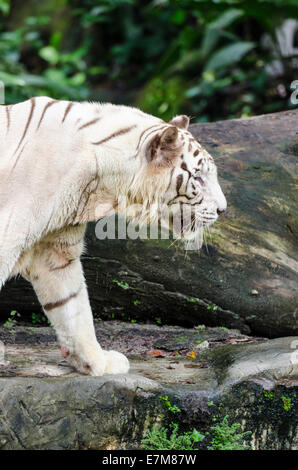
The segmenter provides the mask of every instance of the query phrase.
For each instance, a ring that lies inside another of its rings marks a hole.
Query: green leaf
[[[3,15],[7,15],[9,13],[10,9],[10,0],[0,0],[0,12],[4,13],[3,14]]]
[[[201,48],[202,56],[205,57],[208,55],[215,46],[221,34],[221,30],[227,27],[244,14],[243,10],[232,8],[230,8],[218,16],[217,19],[212,22],[207,26],[205,34],[202,41]]]
[[[53,47],[51,46],[47,46],[42,48],[41,48],[39,52],[40,57],[44,59],[44,60],[48,62],[52,65],[56,65],[58,63],[59,59],[59,54],[57,50]]]
[[[242,59],[245,54],[255,47],[255,43],[249,42],[244,42],[240,41],[230,45],[226,46],[220,49],[211,56],[205,67],[205,71],[208,70],[216,70],[223,67],[228,67],[238,62]]]
[[[83,85],[83,84],[86,80],[86,74],[82,72],[78,72],[69,80],[70,84],[74,86],[79,86]]]
[[[227,10],[226,10],[221,14],[219,15],[217,19],[210,23],[208,29],[221,29],[225,28],[231,24],[237,19],[244,15],[244,11],[240,9],[231,8]]]
[[[21,78],[5,72],[0,71],[0,81],[1,81],[7,86],[25,86],[26,82]]]
[[[178,11],[177,9],[170,19],[172,23],[179,25],[180,25],[185,21],[186,17],[186,13],[183,9],[179,9]]]
[[[194,428],[190,436],[194,443],[201,442],[205,437],[204,435],[195,429]]]

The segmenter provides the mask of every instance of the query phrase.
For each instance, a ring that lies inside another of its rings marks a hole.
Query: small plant
[[[197,329],[202,330],[203,330],[207,327],[206,326],[202,324],[203,325],[199,325],[198,324]]]
[[[224,326],[221,326],[218,328],[224,331],[227,331],[228,328]]]
[[[125,290],[129,289],[129,287],[130,287],[128,283],[121,281],[117,281],[119,280],[114,279],[112,282],[116,284],[120,287]]]
[[[31,318],[32,323],[34,324],[38,324],[46,323],[47,321],[47,319],[43,314],[39,313],[38,314],[32,313]]]
[[[174,341],[179,342],[184,340],[187,339],[187,336],[180,336],[176,338],[174,338]]]
[[[175,414],[181,412],[181,410],[178,406],[174,405],[171,404],[169,400],[168,396],[163,396],[165,397],[159,396],[160,400],[163,401],[163,402],[169,411]]]
[[[208,304],[206,307],[207,310],[211,310],[215,311],[218,310],[219,307],[216,305],[212,304]]]
[[[244,444],[243,442],[246,437],[252,433],[249,431],[241,433],[236,432],[241,428],[240,423],[235,423],[230,426],[228,422],[228,415],[226,415],[221,422],[216,425],[211,427],[211,429],[213,432],[213,437],[211,442],[211,446],[208,447],[209,450],[246,450],[250,449],[250,446]]]
[[[274,393],[271,393],[264,389],[263,392],[264,397],[271,400],[272,399],[274,398]]]
[[[141,304],[142,303],[138,300],[134,300],[133,303],[136,307],[137,306]]]
[[[142,442],[146,450],[194,450],[194,444],[201,442],[205,436],[195,429],[191,432],[186,432],[179,435],[178,430],[178,424],[173,423],[169,426],[173,429],[171,433],[168,438],[169,429],[163,427],[159,429],[157,426],[153,426],[152,430],[147,430],[146,435]]]
[[[159,326],[162,325],[162,321],[160,317],[156,317],[155,320],[156,322]]]
[[[15,326],[17,320],[16,319],[21,316],[18,312],[14,310],[15,311],[11,311],[10,315],[6,321],[3,325],[6,329],[7,328],[10,333],[14,333],[16,331],[12,328]]]
[[[283,408],[286,412],[290,411],[291,407],[291,398],[283,396],[281,397],[283,404]]]

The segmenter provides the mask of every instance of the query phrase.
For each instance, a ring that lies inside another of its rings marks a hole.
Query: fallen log
[[[260,116],[253,118],[192,125],[190,129],[194,136],[214,156],[219,168],[220,182],[228,201],[228,212],[212,227],[200,252],[184,251],[183,247],[165,240],[98,240],[95,235],[95,225],[89,224],[87,236],[87,252],[83,260],[90,297],[94,315],[104,319],[119,318],[124,320],[155,321],[159,324],[163,323],[190,326],[201,324],[238,328],[243,332],[263,335],[270,337],[298,334],[297,305],[297,235],[298,231],[297,196],[295,192],[295,169],[298,153],[298,109],[286,112]],[[11,310],[18,310],[23,317],[40,312],[40,307],[29,284],[22,280],[11,280],[0,293],[0,318],[4,320]]]

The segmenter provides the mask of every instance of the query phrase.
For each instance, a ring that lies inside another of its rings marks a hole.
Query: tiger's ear
[[[158,167],[170,166],[173,160],[180,154],[181,148],[181,142],[178,142],[178,132],[177,127],[169,126],[160,134],[156,134],[150,142],[146,150],[146,157],[148,162],[153,164]]]
[[[180,115],[173,118],[169,123],[179,128],[187,130],[188,129],[190,120],[188,116],[184,115]]]

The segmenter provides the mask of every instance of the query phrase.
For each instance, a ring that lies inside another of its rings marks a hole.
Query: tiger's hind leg
[[[115,351],[104,351],[97,341],[94,327],[92,314],[80,259],[83,246],[83,239],[84,230],[75,227],[69,228],[52,239],[41,241],[34,249],[33,263],[27,270],[27,276],[30,280],[49,320],[55,329],[61,348],[62,353],[69,363],[82,373],[96,376],[100,376],[106,373],[127,373],[130,364],[124,355]],[[73,241],[69,238],[73,236]]]

